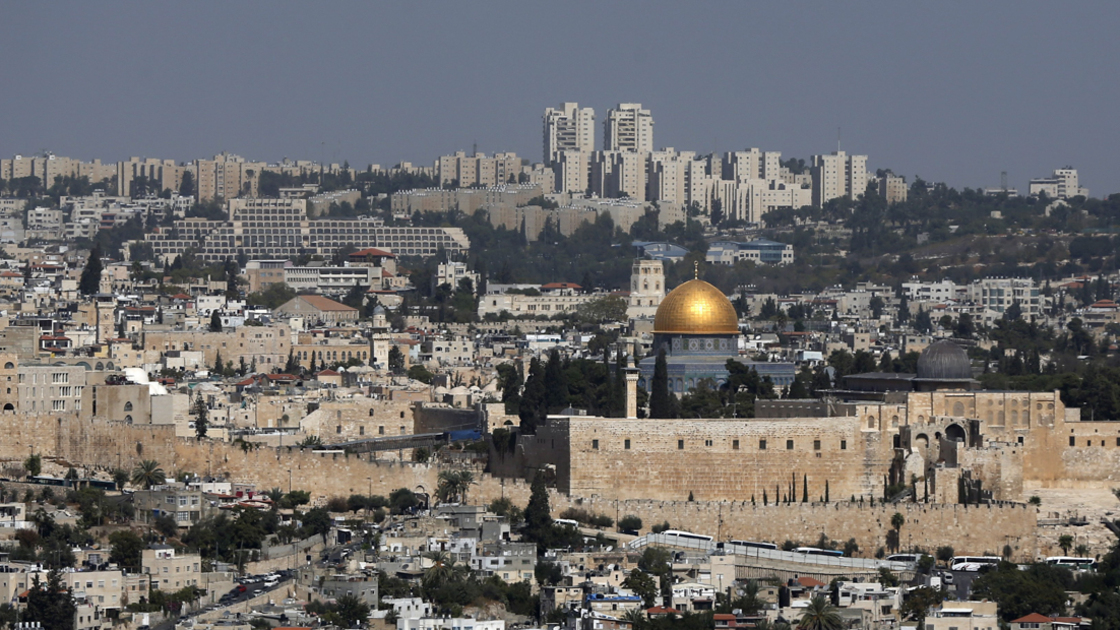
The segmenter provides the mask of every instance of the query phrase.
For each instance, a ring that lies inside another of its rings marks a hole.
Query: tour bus
[[[1087,570],[1094,569],[1096,565],[1096,559],[1085,557],[1054,556],[1056,557],[1047,557],[1045,561],[1047,564],[1061,566],[1077,570]]]
[[[677,530],[666,530],[659,533],[663,536],[684,541],[703,543],[710,543],[715,539],[711,536],[696,534],[690,532]]]
[[[957,556],[950,559],[950,568],[955,571],[979,571],[981,567],[985,565],[996,566],[1001,562],[1001,558],[997,557],[975,556]]]
[[[777,545],[770,543],[749,541],[737,540],[730,540],[729,544],[743,547],[763,549],[774,550],[778,549]]]
[[[842,557],[844,552],[837,550],[830,550],[811,547],[799,547],[794,550],[795,552],[810,555],[814,555],[830,557]]]
[[[554,519],[554,524],[562,526],[569,526],[574,528],[578,528],[580,524],[576,521],[571,519]]]
[[[908,563],[915,563],[919,561],[921,556],[917,554],[894,554],[886,557],[886,561]]]

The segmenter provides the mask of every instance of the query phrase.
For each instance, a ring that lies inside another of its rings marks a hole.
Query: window
[[[683,440],[678,440],[678,450],[684,450],[684,440],[682,439]]]
[[[597,450],[599,449],[599,441],[598,439],[594,439],[593,441],[592,439],[592,449]]]
[[[813,447],[814,445],[814,450],[817,451],[821,450],[821,442],[819,439],[815,440],[814,439]]]
[[[384,426],[379,426],[378,429],[378,434],[380,435],[384,435],[385,433]]]
[[[625,439],[624,444],[624,449],[629,450],[631,447],[631,440],[629,439]],[[1118,438],[1118,442],[1120,442],[1120,438]]]
[[[841,450],[846,450],[846,445],[847,447],[846,440],[841,440],[840,445]]]
[[[736,439],[732,441],[732,449],[735,450],[739,450],[739,441],[740,440]]]
[[[767,446],[767,443],[765,439],[761,439],[759,442],[759,450],[766,450]]]
[[[794,440],[787,440],[786,443],[786,449],[789,450],[793,450],[794,448]]]
[[[1074,436],[1070,436],[1069,439],[1069,446],[1076,446],[1075,442],[1075,438]]]
[[[336,428],[336,434],[341,434],[342,430],[342,426],[341,425],[337,425]]]
[[[359,434],[360,436],[364,436],[365,432],[365,428],[366,427],[363,426],[359,427]]]
[[[710,439],[706,439],[705,441],[705,445],[706,447],[710,447],[713,445],[713,441]]]
[[[133,409],[133,405],[131,401],[129,401],[125,403],[124,407],[124,411],[127,412],[131,412]]]

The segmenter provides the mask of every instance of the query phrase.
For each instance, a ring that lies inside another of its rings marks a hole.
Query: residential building
[[[837,151],[830,154],[812,156],[812,205],[819,206],[837,197],[847,197],[854,200],[863,194],[867,187],[868,180],[866,155],[849,155],[842,151]]]
[[[211,508],[201,491],[189,489],[178,484],[169,484],[161,486],[155,486],[149,490],[138,490],[133,495],[133,502],[135,506],[136,519],[145,524],[152,524],[159,516],[167,515],[173,518],[179,527],[191,527],[207,516]]]
[[[581,152],[589,155],[594,149],[594,110],[590,108],[580,108],[576,102],[564,102],[557,108],[546,108],[543,119],[543,156],[546,164],[554,164],[559,158],[560,152]]]
[[[187,586],[198,586],[201,575],[201,556],[196,553],[176,553],[175,548],[165,544],[153,544],[149,548],[142,550],[142,572],[150,577],[150,589],[157,589],[167,591],[176,591]]]
[[[468,269],[466,263],[454,261],[450,261],[438,264],[436,274],[432,280],[433,289],[445,285],[449,286],[452,290],[457,290],[461,282],[465,279],[471,281],[472,292],[477,294],[479,287],[479,274]]]
[[[1028,190],[1030,195],[1035,196],[1043,193],[1051,199],[1067,199],[1078,196],[1088,197],[1089,193],[1088,189],[1080,186],[1078,173],[1076,169],[1068,166],[1054,171],[1052,176],[1048,178],[1039,178],[1030,180]]]
[[[888,204],[906,202],[908,194],[908,188],[904,177],[895,175],[888,171],[882,176],[876,178],[879,195],[885,199]]]
[[[188,249],[193,249],[201,260],[214,262],[244,254],[250,258],[273,259],[310,254],[332,256],[341,248],[351,246],[361,248],[374,247],[389,250],[398,255],[432,256],[442,249],[453,254],[469,250],[469,240],[459,227],[386,227],[380,219],[365,218],[308,220],[306,213],[307,200],[294,198],[243,198],[228,201],[230,221],[214,221],[203,218],[177,219],[171,227],[145,236],[158,257],[169,262]]]
[[[645,155],[653,150],[653,121],[650,111],[642,108],[640,103],[621,103],[617,106],[609,110],[604,121],[604,140],[603,147],[604,151],[634,152]]]
[[[292,267],[283,268],[283,282],[297,292],[308,291],[314,291],[325,294],[343,294],[352,289],[356,285],[363,288],[363,292],[373,286],[375,282],[380,286],[381,269],[374,267],[361,267],[357,266],[339,267]]]
[[[1043,313],[1039,287],[1032,278],[985,278],[974,282],[968,287],[971,301],[983,307],[983,317],[985,325],[989,325],[994,321],[1002,318],[1007,309],[1016,303],[1021,310],[1021,317],[1026,320],[1038,317]]]
[[[924,630],[998,630],[1001,626],[998,617],[998,608],[996,602],[955,601],[943,603],[939,608],[931,609],[926,617]]]
[[[505,621],[501,619],[491,620],[482,620],[469,617],[460,618],[442,617],[428,617],[410,618],[400,617],[397,622],[397,630],[505,630]]]
[[[452,155],[442,156],[435,161],[435,168],[441,186],[447,185],[464,188],[480,186],[491,187],[506,184],[516,184],[522,171],[522,160],[514,153],[499,153],[492,157],[477,152],[470,156],[461,151]]]

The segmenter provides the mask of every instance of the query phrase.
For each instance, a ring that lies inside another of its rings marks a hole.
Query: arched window
[[[375,410],[371,408],[369,411],[369,416],[372,417],[375,415],[374,411]]]
[[[15,367],[14,363],[9,361],[5,363],[5,369],[14,369]]]
[[[124,411],[127,412],[131,412],[133,409],[133,405],[131,401],[127,401],[124,406]]]
[[[129,424],[133,423],[133,419],[131,415],[126,415],[125,418],[125,422]]]

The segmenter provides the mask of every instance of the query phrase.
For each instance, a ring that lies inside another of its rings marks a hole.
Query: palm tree
[[[154,486],[163,484],[166,480],[166,476],[164,472],[157,462],[153,460],[142,460],[133,471],[131,481],[133,485],[140,486],[149,490]]]
[[[1072,548],[1074,540],[1073,536],[1068,534],[1059,536],[1058,543],[1059,547],[1063,550],[1063,554],[1068,555],[1070,548]]]
[[[824,596],[816,595],[810,601],[797,625],[798,630],[841,630],[844,624],[836,608]]]
[[[625,613],[623,617],[624,620],[629,621],[633,630],[639,630],[647,620],[645,613],[641,608],[633,608]]]
[[[426,570],[422,579],[423,585],[427,588],[431,588],[438,587],[453,577],[456,572],[456,566],[454,561],[447,552],[439,551],[427,552],[423,557],[433,561],[433,565]]]

